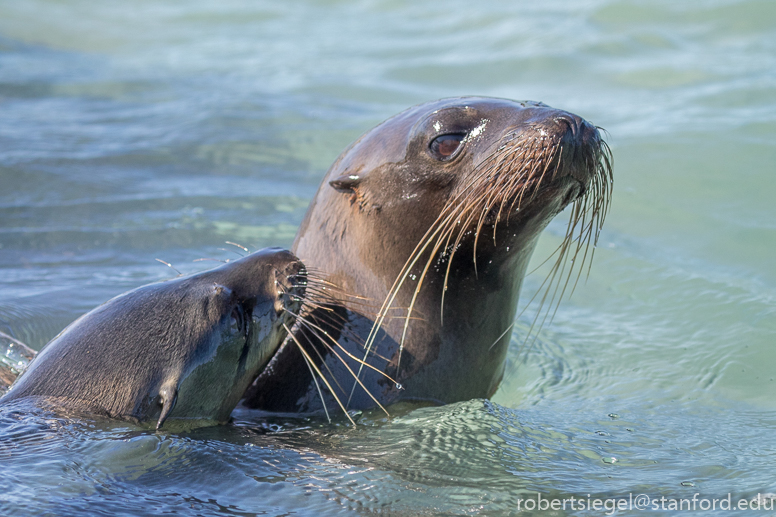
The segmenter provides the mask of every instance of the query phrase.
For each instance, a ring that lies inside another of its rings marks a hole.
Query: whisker
[[[249,249],[246,247],[234,242],[230,241],[225,241],[225,243],[239,248],[243,250],[244,252],[249,253],[250,253]]]
[[[322,341],[344,366],[355,380],[382,411],[389,417],[391,416],[387,411],[365,386],[352,370],[346,362],[331,345],[322,340]],[[313,331],[316,329],[320,331],[349,357],[361,363],[361,361],[351,354],[335,340],[332,338],[323,330],[311,323],[301,319],[302,324],[306,325],[309,330]],[[365,365],[373,369],[387,378],[392,380],[388,375],[366,363]],[[400,384],[393,381],[398,387]]]
[[[178,273],[178,276],[182,276],[182,273],[170,263],[167,262],[158,258],[155,259],[155,260],[167,266],[172,269],[177,273]]]
[[[244,257],[245,255],[237,251],[230,248],[217,248],[217,250],[222,251],[232,252],[236,254],[241,257]]]
[[[290,331],[285,323],[283,325],[288,334],[297,345],[299,349],[308,361],[308,366],[311,366],[318,374],[320,378],[326,385],[329,388],[330,392],[350,422],[355,426],[355,422],[345,408],[327,380],[325,378],[296,338]],[[322,394],[321,394],[319,389],[319,394],[323,400]],[[327,417],[328,419],[328,411],[326,411]]]
[[[488,351],[490,351],[515,325],[515,324],[514,320],[513,323],[507,327],[503,333],[488,347]]]
[[[303,358],[309,370],[317,390],[322,403],[325,414],[328,422],[331,423],[331,420],[321,389],[314,372],[312,362],[300,343],[293,337],[289,330],[289,336],[292,336],[292,339],[296,344],[300,351],[303,355]]]

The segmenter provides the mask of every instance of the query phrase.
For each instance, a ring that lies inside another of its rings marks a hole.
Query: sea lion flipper
[[[162,410],[156,426],[156,430],[159,430],[162,426],[164,422],[168,417],[176,404],[178,392],[177,389],[177,383],[171,382],[173,383],[168,383],[160,389],[159,395],[162,406]]]

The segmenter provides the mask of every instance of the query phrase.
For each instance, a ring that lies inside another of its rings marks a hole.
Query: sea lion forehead
[[[231,261],[217,268],[197,274],[192,277],[201,282],[223,285],[232,290],[239,299],[243,299],[262,295],[275,296],[277,279],[290,275],[295,275],[304,267],[291,252],[278,248],[264,248],[239,259]]]
[[[543,103],[534,101],[515,101],[507,99],[484,97],[462,97],[445,99],[418,106],[421,115],[416,122],[412,131],[412,139],[416,139],[420,136],[426,136],[430,138],[445,134],[465,134],[471,137],[476,137],[481,135],[489,124],[500,127],[513,124],[528,116],[526,112],[536,108],[550,108]]]
[[[352,175],[354,179],[366,172],[386,163],[400,162],[404,159],[409,141],[410,131],[417,119],[417,115],[412,107],[384,121],[368,131],[342,152],[330,169],[336,175]]]
[[[425,143],[437,135],[448,133],[466,133],[473,137],[480,136],[488,123],[492,122],[499,126],[515,122],[519,112],[532,108],[550,108],[545,103],[526,100],[520,101],[491,97],[454,97],[432,101],[414,106],[386,120],[366,133],[344,151],[332,168],[336,175],[350,174],[355,177],[386,163],[398,163],[404,161],[413,144]]]

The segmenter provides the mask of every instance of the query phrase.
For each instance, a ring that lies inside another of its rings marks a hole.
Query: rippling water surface
[[[374,124],[411,105],[440,97],[473,94],[537,100],[574,112],[607,129],[615,157],[615,196],[591,273],[530,346],[522,344],[532,320],[530,307],[515,326],[506,379],[492,401],[477,400],[435,408],[394,407],[392,421],[371,413],[357,415],[360,426],[238,413],[233,425],[174,434],[154,433],[122,423],[71,421],[17,405],[0,408],[0,509],[5,514],[340,515],[344,513],[517,515],[526,498],[612,497],[723,498],[742,499],[775,492],[776,352],[776,4],[771,0],[708,0],[695,2],[615,0],[474,3],[461,1],[105,2],[28,0],[0,3],[0,329],[38,349],[78,315],[129,288],[175,275],[157,257],[186,273],[203,269],[194,258],[231,258],[226,239],[249,246],[288,245],[327,167],[348,143]],[[534,260],[538,265],[563,238],[563,215],[544,234]],[[527,278],[523,300],[541,284],[541,271]]]

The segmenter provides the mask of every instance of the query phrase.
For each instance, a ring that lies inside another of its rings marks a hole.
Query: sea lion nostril
[[[563,126],[565,125],[567,131],[571,131],[574,135],[576,132],[576,127],[577,125],[575,121],[570,117],[566,115],[555,116],[554,120],[558,125]]]
[[[583,120],[581,124],[579,133],[578,138],[581,144],[589,146],[598,146],[601,139],[601,136],[599,132],[597,127],[592,124],[588,122]]]
[[[596,129],[583,119],[575,115],[568,113],[564,113],[555,117],[554,121],[561,127],[565,127],[566,136],[571,138],[577,144],[581,143],[588,137],[590,128]]]

